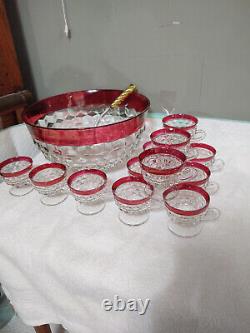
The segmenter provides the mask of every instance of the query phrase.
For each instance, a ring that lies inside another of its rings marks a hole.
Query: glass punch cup
[[[47,206],[52,206],[57,205],[63,202],[67,198],[66,187],[66,168],[64,164],[58,163],[46,163],[36,167],[29,173],[29,177],[34,187],[40,194],[40,199],[41,203]]]
[[[149,218],[150,208],[150,204],[154,189],[152,185],[147,183],[142,177],[133,177],[129,176],[121,178],[114,182],[112,186],[112,190],[115,202],[119,209],[119,220],[123,223],[127,225],[133,226],[137,226],[142,224],[146,222]]]
[[[167,189],[163,193],[163,198],[169,217],[169,230],[176,235],[182,237],[193,237],[199,234],[203,227],[202,217],[205,215],[209,205],[210,199],[209,195],[203,188],[193,185],[186,183],[175,185]]]
[[[23,196],[29,193],[33,190],[29,177],[29,173],[32,168],[33,161],[30,157],[26,156],[16,156],[18,157],[13,157],[6,160],[0,163],[0,174],[3,179],[7,185],[11,186],[9,190],[9,193],[14,196]]]
[[[85,169],[76,172],[71,175],[68,180],[68,186],[76,201],[77,205],[77,209],[81,214],[86,215],[92,215],[96,214],[100,212],[104,209],[105,205],[104,196],[104,190],[107,183],[107,178],[106,174],[102,171],[98,169]]]

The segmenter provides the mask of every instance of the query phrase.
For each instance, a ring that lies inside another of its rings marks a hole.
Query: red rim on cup
[[[154,148],[154,145],[152,141],[147,141],[149,142],[145,142],[143,145],[143,150],[151,149]]]
[[[168,127],[161,129],[155,131],[151,133],[150,138],[154,145],[162,147],[178,148],[186,146],[190,142],[191,138],[191,137],[190,133],[184,130],[177,128],[166,128]],[[176,134],[183,137],[183,141],[179,143],[172,143],[174,144],[168,143],[161,143],[157,141],[157,137],[158,138],[161,136],[167,135],[171,135],[171,134],[175,135]]]
[[[169,115],[163,118],[162,120],[164,127],[169,128],[176,128],[186,130],[191,130],[195,128],[198,122],[198,119],[195,117],[191,115],[185,114],[171,114],[173,115]],[[169,125],[168,122],[172,122],[174,120],[178,120],[178,119],[180,120],[192,122],[192,124],[187,126],[181,126]]]
[[[208,193],[203,189],[200,187],[186,183],[181,184],[175,185],[171,187],[163,192],[163,198],[166,208],[170,211],[178,215],[187,216],[193,216],[198,215],[206,211],[210,201],[210,197]],[[204,198],[205,202],[204,206],[201,208],[194,210],[189,210],[189,211],[176,208],[167,202],[167,198],[168,194],[178,191],[182,191],[182,190],[194,192],[198,193],[200,196]]]
[[[190,146],[190,148],[195,149],[202,149],[207,150],[210,154],[210,156],[201,158],[197,157],[190,160],[190,161],[195,162],[199,162],[197,163],[207,162],[213,159],[216,154],[216,149],[213,147],[207,144],[203,143],[191,143]]]
[[[29,177],[34,186],[42,187],[46,187],[54,185],[62,181],[66,176],[66,166],[60,163],[46,163],[36,167],[29,173]],[[62,175],[51,180],[45,181],[36,181],[34,178],[38,173],[47,169],[59,169],[63,171]]]
[[[142,177],[142,176],[141,172],[137,172],[133,170],[133,165],[137,163],[139,164],[140,168],[141,168],[140,164],[139,159],[138,157],[133,157],[135,158],[131,158],[127,163],[127,168],[130,175],[134,177],[138,177],[138,178]]]
[[[186,155],[181,152],[175,149],[170,148],[166,148],[159,147],[155,148],[154,148],[143,151],[139,156],[139,160],[141,165],[141,168],[145,171],[152,174],[159,175],[171,175],[177,173],[182,167],[186,160]],[[145,165],[144,160],[147,157],[155,155],[160,155],[158,154],[164,155],[168,155],[176,159],[179,163],[179,165],[173,168],[169,168],[163,169],[155,168]]]
[[[115,199],[119,202],[123,204],[130,205],[138,205],[143,204],[147,202],[151,199],[152,196],[154,191],[154,187],[141,178],[139,178],[128,176],[129,177],[124,177],[119,179],[113,183],[112,187],[112,191]],[[117,188],[122,185],[126,183],[131,183],[135,182],[144,184],[148,187],[149,191],[147,194],[145,190],[145,198],[133,200],[134,199],[128,199],[118,196],[116,193]]]
[[[22,175],[30,171],[32,167],[33,162],[31,158],[27,156],[16,156],[18,157],[14,157],[7,159],[0,163],[0,175],[5,178],[17,177]],[[12,172],[5,172],[1,170],[7,165],[18,162],[21,162],[24,161],[28,163],[29,164],[22,169],[18,171]]]
[[[69,177],[67,183],[72,193],[79,195],[86,196],[95,194],[101,191],[105,186],[107,182],[107,176],[103,171],[96,169],[84,169],[86,170],[81,170],[74,173]],[[92,188],[88,190],[79,190],[75,188],[74,187],[72,183],[78,178],[84,175],[96,175],[101,177],[103,181],[103,183],[99,186],[95,188]]]
[[[185,181],[186,184],[198,186],[204,185],[208,180],[211,174],[211,172],[208,167],[200,163],[188,161],[185,164],[184,168],[191,168],[198,169],[204,172],[206,176],[203,179],[199,180],[195,181],[197,180],[186,180],[181,183],[184,183]]]

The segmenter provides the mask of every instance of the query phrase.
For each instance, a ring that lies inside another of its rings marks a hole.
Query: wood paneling
[[[4,0],[0,0],[0,96],[13,92],[17,91],[23,88],[23,84],[20,72],[13,40],[4,4]]]
[[[34,328],[36,332],[37,333],[51,333],[51,330],[49,324],[44,324],[46,325],[36,326]]]

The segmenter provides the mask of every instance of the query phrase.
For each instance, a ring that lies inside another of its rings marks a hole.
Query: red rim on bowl
[[[185,114],[171,114],[173,115],[169,115],[163,118],[162,120],[164,127],[169,128],[175,128],[187,130],[191,130],[195,128],[198,122],[198,119],[195,117],[191,115]],[[193,122],[193,124],[189,126],[179,127],[172,126],[167,124],[167,122],[171,120],[175,120],[176,119],[181,119],[188,120]]]
[[[154,145],[152,141],[147,141],[149,142],[145,142],[143,145],[143,150],[151,149],[154,148]]]
[[[112,187],[112,191],[115,199],[119,202],[123,204],[130,205],[138,205],[143,204],[147,202],[151,199],[152,196],[154,191],[154,187],[143,179],[141,177],[139,178],[128,176],[129,177],[124,177],[119,179],[113,183]],[[147,185],[148,187],[151,191],[152,192],[145,197],[146,198],[133,200],[123,198],[117,195],[116,192],[117,188],[123,184],[127,183],[131,183],[129,182],[138,182]]]
[[[152,174],[159,175],[170,175],[178,172],[182,167],[186,160],[186,155],[181,152],[175,149],[171,148],[167,148],[157,147],[158,148],[154,148],[143,151],[139,156],[139,160],[141,165],[141,168],[145,171]],[[149,156],[155,155],[157,154],[170,155],[175,158],[179,160],[181,163],[177,167],[165,169],[159,169],[150,167],[145,165],[143,162],[144,159]]]
[[[191,138],[191,137],[190,133],[184,130],[177,128],[166,128],[168,127],[161,129],[155,131],[151,133],[150,138],[154,145],[162,147],[179,148],[185,146],[190,142]],[[184,141],[180,143],[172,144],[166,144],[157,142],[157,137],[158,137],[165,134],[178,134],[183,136]]]
[[[92,195],[97,193],[102,190],[105,186],[107,182],[107,176],[103,171],[96,169],[83,169],[85,170],[81,170],[74,173],[69,177],[67,183],[72,193],[79,195]],[[79,177],[86,174],[90,174],[100,176],[103,180],[103,184],[95,188],[94,188],[87,190],[81,190],[75,189],[72,185],[73,181]]]
[[[30,106],[23,112],[22,117],[34,139],[51,144],[62,146],[84,146],[113,141],[126,137],[136,132],[143,126],[145,114],[149,109],[150,105],[148,98],[143,95],[136,92],[127,97],[121,106],[127,105],[128,108],[135,109],[137,115],[122,121],[106,125],[96,127],[80,128],[54,128],[42,127],[37,124],[38,120],[43,119],[45,115],[67,108],[69,104],[73,107],[77,106],[77,100],[82,99],[86,108],[93,108],[101,106],[108,106],[121,94],[122,90],[100,89],[101,90],[94,89],[92,90],[78,91],[61,94],[44,99]]]
[[[206,175],[207,176],[203,179],[195,181],[196,180],[192,181],[193,180],[189,181],[188,179],[182,182],[183,183],[187,183],[185,184],[200,186],[206,183],[208,180],[211,174],[211,172],[208,167],[200,163],[188,161],[185,164],[184,168],[187,167],[189,167],[202,170]]]
[[[7,159],[0,163],[0,175],[3,177],[8,178],[13,177],[17,177],[26,173],[30,171],[32,167],[33,162],[31,158],[27,156],[16,156],[18,157],[14,157]],[[25,161],[29,163],[29,165],[21,170],[14,172],[4,172],[3,173],[2,168],[9,164],[16,162],[20,162],[18,161]]]
[[[187,216],[193,216],[198,215],[202,213],[206,210],[208,206],[210,201],[210,197],[208,193],[203,189],[200,187],[186,183],[175,185],[174,185],[163,192],[163,198],[166,208],[170,211],[178,215]],[[188,211],[179,209],[172,206],[167,202],[166,198],[168,194],[176,191],[180,191],[182,190],[186,190],[198,193],[204,198],[206,203],[205,204],[202,208],[196,210],[192,210]]]
[[[29,173],[29,177],[31,181],[35,186],[42,187],[46,187],[54,185],[62,181],[66,176],[66,166],[60,163],[46,163],[36,167]],[[44,181],[38,181],[34,180],[34,177],[40,172],[47,169],[59,169],[63,171],[63,174],[60,176],[52,180]]]
[[[212,154],[212,155],[208,157],[202,158],[197,157],[190,160],[190,161],[195,162],[207,162],[213,159],[216,154],[216,149],[213,147],[207,144],[203,143],[191,143],[190,146],[190,148],[200,148],[205,149],[211,152]]]
[[[139,158],[137,157],[133,157],[135,158],[130,158],[132,159],[128,160],[127,164],[127,168],[130,175],[134,177],[140,177],[138,178],[142,177],[142,174],[138,172],[132,170],[131,167],[133,165],[136,163],[140,163],[139,160]]]

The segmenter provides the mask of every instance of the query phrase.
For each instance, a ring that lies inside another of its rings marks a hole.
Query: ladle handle
[[[131,94],[137,90],[137,88],[135,84],[130,84],[114,101],[114,102],[109,106],[113,109],[117,107]]]

